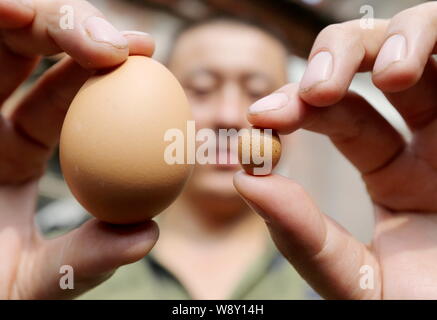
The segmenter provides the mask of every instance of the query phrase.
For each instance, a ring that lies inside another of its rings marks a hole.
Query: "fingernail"
[[[274,110],[277,110],[283,107],[287,104],[289,100],[287,95],[283,93],[274,93],[261,99],[256,102],[249,107],[249,113],[253,114],[258,113]]]
[[[128,42],[118,30],[107,21],[100,17],[89,17],[85,22],[84,26],[90,38],[95,41],[101,43],[105,43],[113,46],[119,49],[123,49],[128,47]]]
[[[399,34],[395,34],[387,39],[380,50],[374,65],[373,73],[377,73],[382,71],[392,64],[401,60],[405,59],[407,51],[406,40],[404,36]]]
[[[122,35],[133,36],[150,36],[150,34],[148,33],[137,31],[121,31]]]
[[[333,58],[331,53],[327,51],[322,51],[313,56],[307,67],[303,77],[300,84],[300,91],[307,91],[319,83],[326,81],[331,77],[333,66]]]

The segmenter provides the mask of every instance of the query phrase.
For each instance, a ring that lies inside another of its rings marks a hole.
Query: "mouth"
[[[239,168],[240,166],[238,159],[238,157],[237,150],[232,150],[229,145],[225,147],[220,146],[217,142],[216,155],[216,163],[215,167],[220,170],[235,170]]]

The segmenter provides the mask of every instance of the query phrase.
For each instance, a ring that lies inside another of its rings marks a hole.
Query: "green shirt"
[[[102,284],[81,296],[77,299],[131,299],[135,300],[140,299],[150,300],[159,299],[171,300],[182,299],[192,299],[187,291],[174,275],[160,264],[154,257],[153,250],[150,254],[138,262],[119,268],[113,276]],[[250,268],[229,298],[230,299],[309,299],[317,297],[305,282],[285,259],[279,253],[270,240],[268,248]]]

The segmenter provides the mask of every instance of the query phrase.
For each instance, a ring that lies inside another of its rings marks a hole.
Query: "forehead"
[[[230,73],[245,72],[252,72],[272,74],[285,74],[287,54],[286,50],[282,44],[272,36],[258,28],[242,24],[230,22],[218,22],[197,27],[184,33],[178,40],[176,44],[170,60],[170,67],[178,69],[192,69],[198,67],[203,67]]]

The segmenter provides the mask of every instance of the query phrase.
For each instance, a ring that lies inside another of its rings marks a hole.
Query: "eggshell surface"
[[[281,143],[278,134],[274,131],[270,134],[265,133],[264,129],[252,128],[244,132],[244,133],[239,139],[238,156],[241,165],[246,172],[251,175],[266,175],[270,174],[280,160],[282,150],[281,149]],[[265,167],[265,166],[264,162],[259,163],[255,163],[254,158],[258,156],[264,157],[270,162],[270,166]],[[265,143],[268,143],[270,147],[270,158],[265,148]],[[255,168],[263,168],[264,166],[266,170],[265,171],[261,170],[255,172]],[[248,161],[244,162],[244,153]]]
[[[185,183],[190,176],[193,166],[186,164],[167,164],[164,159],[164,151],[168,144],[164,139],[165,132],[170,129],[179,129],[186,133],[187,120],[191,120],[191,111],[183,90],[171,72],[158,62],[150,58],[141,56],[131,56],[125,63],[110,72],[92,77],[82,87],[71,104],[63,125],[60,143],[60,156],[62,171],[70,189],[81,205],[97,218],[103,221],[115,224],[131,224],[145,221],[155,216],[169,206],[181,192]]]

